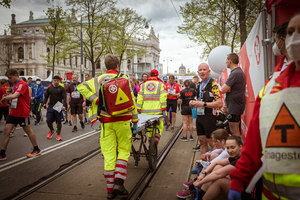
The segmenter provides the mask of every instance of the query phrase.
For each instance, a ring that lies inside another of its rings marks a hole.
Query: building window
[[[50,62],[50,48],[47,48],[46,52],[47,50],[48,59]]]
[[[51,73],[51,71],[49,69],[47,72],[47,77],[49,77]]]
[[[87,68],[86,61],[86,56],[84,59],[84,67]]]
[[[20,76],[24,76],[24,71],[20,71],[19,74]]]
[[[66,65],[66,61],[64,57],[63,61],[64,65]]]
[[[39,30],[36,30],[36,33],[39,33]]]
[[[18,61],[23,61],[24,57],[24,51],[23,47],[19,47],[18,50]]]
[[[77,67],[77,55],[75,58],[75,67]]]
[[[24,33],[26,33],[26,30],[23,30]]]
[[[97,61],[96,62],[96,69],[100,69],[101,68],[100,59]]]

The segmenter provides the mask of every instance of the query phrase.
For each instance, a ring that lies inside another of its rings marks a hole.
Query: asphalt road
[[[49,129],[45,121],[41,122],[38,126],[34,126],[34,120],[32,117],[31,122],[31,126],[36,136],[39,147],[42,151],[42,155],[34,158],[27,158],[26,155],[32,151],[32,146],[28,137],[24,137],[24,132],[22,128],[18,126],[13,138],[11,138],[6,152],[7,160],[5,161],[0,161],[0,199],[4,199],[15,193],[20,189],[25,187],[35,182],[59,169],[62,165],[70,163],[74,159],[79,158],[94,150],[99,147],[99,136],[100,132],[93,129],[90,125],[86,125],[85,129],[81,129],[79,122],[77,124],[78,132],[72,132],[73,126],[63,125],[61,135],[63,141],[56,141],[54,134],[51,139],[47,139]],[[3,120],[0,126],[0,130],[4,129]],[[43,110],[43,118],[46,119],[45,114],[45,110]],[[3,134],[0,134],[0,140],[2,141]]]

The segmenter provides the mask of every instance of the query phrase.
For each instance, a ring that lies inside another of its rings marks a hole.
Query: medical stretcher
[[[160,130],[156,127],[160,122],[159,120],[164,117],[161,115],[154,115],[138,114],[139,121],[138,124],[138,132],[137,134],[133,134],[133,143],[140,141],[140,143],[138,144],[134,144],[132,145],[132,149],[131,156],[132,154],[135,160],[135,167],[138,167],[138,162],[140,161],[140,157],[146,157],[146,160],[148,160],[150,170],[154,170],[156,169],[157,161],[157,144],[154,136],[156,132]],[[146,144],[148,137],[147,138],[149,131],[151,135],[151,141],[148,148]],[[153,125],[153,129],[150,131],[147,130]]]

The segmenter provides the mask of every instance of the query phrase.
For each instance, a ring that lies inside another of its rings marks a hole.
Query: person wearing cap
[[[165,86],[165,88],[167,92],[167,108],[168,112],[171,106],[172,110],[172,125],[170,123],[170,122],[169,118],[166,118],[167,122],[166,129],[167,131],[169,127],[171,125],[171,130],[172,132],[176,131],[174,130],[174,126],[176,121],[177,103],[177,100],[179,96],[181,89],[180,91],[180,86],[179,84],[175,82],[175,77],[174,75],[170,75],[169,78],[169,84],[168,82]]]
[[[158,77],[159,73],[156,69],[152,69],[150,73],[150,77],[141,85],[137,100],[137,108],[138,112],[142,114],[153,115],[161,115],[166,116],[166,110],[167,102],[166,104],[167,98],[167,94],[164,88],[164,84],[162,80]],[[157,144],[158,144],[164,127],[163,124],[163,119],[160,119],[160,122],[158,126],[158,132],[156,132],[154,136],[156,140]],[[148,138],[149,143],[150,143],[152,135],[152,127],[151,127],[147,130],[149,131]]]
[[[36,81],[36,86],[35,84],[32,88],[31,103],[31,108],[34,115],[36,115],[36,118],[35,125],[39,125],[39,123],[41,119],[40,110],[41,112],[41,107],[43,103],[44,97],[43,95],[44,91],[44,87],[41,83],[41,79],[39,78],[37,78]]]
[[[166,76],[164,76],[163,79],[164,84],[167,84],[168,80],[168,77]]]

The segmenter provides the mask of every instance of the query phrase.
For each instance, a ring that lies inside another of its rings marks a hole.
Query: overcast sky
[[[187,35],[182,35],[177,33],[177,27],[181,25],[181,22],[170,0],[118,0],[117,8],[121,9],[127,6],[136,10],[139,15],[143,15],[146,19],[151,19],[151,23],[149,25],[154,27],[155,34],[159,33],[160,45],[161,52],[160,55],[160,61],[164,66],[164,74],[167,70],[167,62],[162,62],[165,57],[171,57],[173,62],[170,62],[170,58],[168,63],[169,67],[169,72],[173,72],[178,69],[182,63],[187,69],[190,68],[190,71],[197,71],[197,66],[202,62],[207,62],[199,60],[202,50],[202,48],[194,44],[188,39]],[[18,23],[29,20],[29,15],[30,9],[34,14],[34,19],[46,17],[43,11],[50,7],[46,0],[13,0],[10,9],[0,7],[0,26],[1,34],[3,34],[3,28],[11,23],[11,14],[16,14],[16,22]],[[187,0],[172,0],[177,12],[179,13],[180,6],[184,6]],[[66,8],[64,0],[55,0],[55,2]],[[187,48],[188,45],[194,45],[194,48]],[[150,32],[150,28],[146,31]]]

